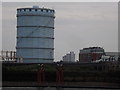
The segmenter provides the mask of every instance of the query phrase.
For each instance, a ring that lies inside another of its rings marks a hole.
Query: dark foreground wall
[[[97,73],[93,72],[83,72],[85,73],[81,72],[64,72],[64,82],[92,82],[90,81],[94,82],[92,81],[99,82],[113,82],[120,83],[120,73],[118,72],[108,72],[110,73],[100,72],[102,73],[96,72]],[[19,72],[15,71],[17,72],[3,72],[2,79],[4,81],[30,81],[34,82],[37,81],[37,73],[35,72],[28,72],[30,71],[24,72]],[[56,82],[56,72],[45,72],[45,82]]]
[[[111,82],[120,83],[120,72],[119,70],[115,71],[101,71],[101,68],[100,70],[96,70],[96,68],[92,67],[90,66],[92,65],[64,65],[63,70],[64,78],[64,82]],[[18,81],[19,82],[26,81],[37,82],[37,75],[38,67],[35,65],[20,65],[16,66],[12,65],[3,65],[2,72],[2,80],[5,81],[9,81],[13,82],[14,80],[14,82]],[[56,74],[57,68],[56,70],[56,65],[45,65],[45,82],[56,82]]]

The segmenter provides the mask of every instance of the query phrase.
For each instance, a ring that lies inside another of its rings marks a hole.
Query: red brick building
[[[91,47],[87,48],[82,48],[84,49],[80,50],[79,57],[79,61],[82,62],[90,62],[101,59],[101,56],[104,55],[105,55],[104,49],[100,47]]]

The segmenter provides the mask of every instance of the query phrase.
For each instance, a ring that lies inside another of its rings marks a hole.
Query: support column
[[[63,69],[63,65],[61,64],[57,64],[57,66],[56,77],[56,81],[59,82],[64,82],[64,80]]]
[[[38,70],[37,75],[37,81],[38,83],[42,83],[45,82],[45,73],[44,66],[45,65],[41,64]]]

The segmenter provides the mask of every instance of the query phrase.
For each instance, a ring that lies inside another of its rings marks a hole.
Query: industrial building
[[[101,61],[105,62],[108,61],[106,62],[113,61],[119,61],[120,59],[120,57],[119,52],[105,52],[105,56],[104,54],[101,59],[97,61]]]
[[[84,49],[80,50],[79,55],[79,61],[82,62],[90,62],[95,61],[101,59],[102,55],[105,55],[105,52],[103,48],[99,47],[90,47],[88,48],[82,48]]]
[[[75,56],[74,52],[71,52],[63,56],[63,62],[75,62]]]
[[[52,63],[54,59],[54,21],[55,15],[54,17],[55,12],[54,10],[46,8],[39,8],[39,6],[33,6],[33,8],[18,8],[17,11],[17,35],[16,52],[16,56],[18,57],[22,57],[23,59],[23,63]]]
[[[0,53],[0,60],[2,60],[2,63],[22,63],[23,62],[21,57],[16,57],[16,51],[3,51],[3,49]]]

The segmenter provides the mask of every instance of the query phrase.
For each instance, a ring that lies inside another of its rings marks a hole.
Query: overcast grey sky
[[[102,47],[108,52],[113,52],[118,51],[118,3],[108,2],[107,3],[103,2],[87,2],[83,3],[83,2],[67,3],[63,2],[63,3],[58,2],[56,3],[50,2],[52,3],[37,3],[39,2],[33,3],[15,3],[9,2],[11,3],[3,3],[2,6],[2,29],[3,27],[2,40],[3,50],[15,50],[16,42],[16,10],[17,8],[26,7],[31,7],[34,5],[38,5],[41,7],[46,7],[55,9],[56,13],[55,14],[56,18],[55,19],[55,44],[54,42],[55,48],[55,60],[59,60],[62,59],[62,56],[67,53],[71,51],[74,51],[76,55],[76,59],[78,59],[78,54],[80,49],[87,47],[98,46]]]

